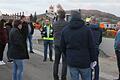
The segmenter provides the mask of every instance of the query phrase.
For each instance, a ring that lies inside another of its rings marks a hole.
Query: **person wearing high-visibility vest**
[[[52,56],[53,50],[52,52],[53,44],[53,39],[54,41],[53,34],[53,28],[51,24],[50,25],[50,20],[48,19],[45,20],[45,26],[44,24],[43,28],[41,32],[42,38],[44,41],[44,59],[43,60],[44,62],[48,60],[47,59],[48,48],[49,46],[49,55],[50,61],[53,61]]]

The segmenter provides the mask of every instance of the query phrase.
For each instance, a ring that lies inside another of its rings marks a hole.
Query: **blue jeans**
[[[91,80],[92,79],[91,76],[91,68],[82,69],[73,67],[69,67],[70,70],[71,80],[80,80],[80,77],[79,76],[81,75],[82,80]]]
[[[49,46],[49,58],[52,59],[52,54],[53,50],[52,52],[53,46],[53,40],[44,40],[44,60],[48,59],[47,58],[48,48]]]
[[[13,76],[12,80],[23,80],[23,60],[15,60],[17,59],[13,60]]]
[[[33,51],[33,47],[31,46],[33,46],[32,41],[32,35],[30,34],[29,33],[28,38],[29,43],[30,51]]]

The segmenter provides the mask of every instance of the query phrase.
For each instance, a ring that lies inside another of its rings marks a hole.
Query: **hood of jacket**
[[[72,18],[69,24],[69,26],[71,29],[75,29],[82,28],[84,25],[85,27],[85,22],[80,18]]]

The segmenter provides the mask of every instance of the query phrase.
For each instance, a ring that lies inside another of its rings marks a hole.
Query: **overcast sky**
[[[33,13],[33,15],[36,10],[37,14],[44,13],[46,9],[49,9],[47,8],[51,5],[55,5],[54,6],[58,4],[59,2],[62,5],[65,10],[76,9],[80,9],[78,8],[85,9],[95,9],[100,10],[102,11],[111,13],[116,15],[120,17],[120,0],[98,0],[100,1],[96,0],[0,0],[0,11],[3,13],[9,13],[11,14],[17,12],[15,13],[25,11],[25,14],[28,14]]]

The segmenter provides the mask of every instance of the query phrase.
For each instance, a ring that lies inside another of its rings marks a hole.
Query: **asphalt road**
[[[36,53],[38,54],[30,54],[30,59],[25,61],[24,78],[24,80],[53,80],[53,75],[52,77],[53,69],[53,62],[50,62],[48,58],[48,61],[46,62],[41,61],[43,60],[43,47],[42,43],[38,44],[38,42],[34,41],[36,42],[32,41],[34,42],[34,46],[33,44]],[[118,73],[117,70],[116,58],[114,57],[100,57],[100,80],[113,80],[113,78],[116,78]],[[8,63],[6,62],[6,65],[0,66],[0,80],[12,80],[12,63]],[[69,71],[68,73],[68,80],[70,80]],[[6,61],[6,60],[4,57],[4,61]]]

